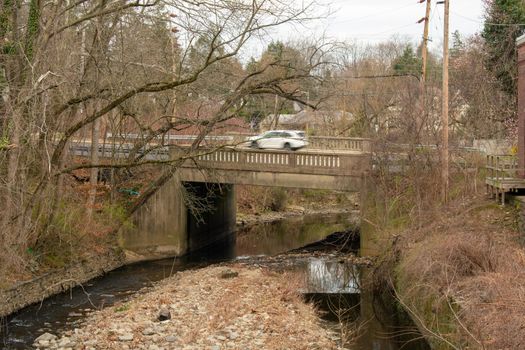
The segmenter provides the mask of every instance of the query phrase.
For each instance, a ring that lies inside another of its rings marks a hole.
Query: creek
[[[425,350],[429,348],[406,316],[389,296],[377,298],[361,287],[368,277],[367,269],[341,260],[336,251],[321,255],[317,254],[318,246],[314,243],[320,241],[329,242],[323,249],[336,246],[324,239],[333,233],[356,230],[354,214],[311,216],[300,218],[290,218],[278,222],[261,224],[239,230],[236,235],[209,248],[182,258],[158,260],[125,266],[70,291],[47,299],[41,303],[27,307],[1,322],[0,335],[0,349],[30,349],[35,338],[44,332],[58,333],[78,326],[90,312],[128,299],[147,290],[148,286],[179,271],[198,268],[217,263],[236,260],[245,263],[277,255],[281,258],[275,261],[284,269],[297,269],[304,273],[306,280],[306,289],[302,291],[306,299],[317,304],[322,314],[322,322],[338,335],[338,341],[352,340],[344,344],[348,349],[359,350]],[[299,260],[293,252],[305,246],[310,248]],[[285,253],[291,251],[289,262]]]

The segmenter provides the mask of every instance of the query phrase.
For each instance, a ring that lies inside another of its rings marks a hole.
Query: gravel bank
[[[201,350],[244,349],[297,349],[320,350],[337,349],[334,334],[322,327],[313,307],[304,303],[296,291],[300,286],[300,278],[290,274],[280,274],[263,269],[235,265],[228,267],[212,267],[181,272],[160,282],[154,287],[145,291],[129,302],[96,312],[89,316],[82,327],[69,332],[58,338],[48,334],[35,341],[35,347],[42,349],[144,349],[153,350],[166,349]],[[168,319],[160,321],[159,317]]]

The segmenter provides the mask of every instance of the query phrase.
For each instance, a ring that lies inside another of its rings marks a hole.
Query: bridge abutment
[[[176,175],[166,183],[140,208],[131,216],[132,227],[123,227],[119,233],[119,244],[125,250],[128,260],[132,261],[147,260],[171,256],[178,256],[184,254],[187,250],[187,220],[188,211],[183,199],[183,189],[179,176]]]
[[[120,246],[125,250],[128,261],[149,260],[183,255],[206,247],[231,235],[235,229],[236,217],[235,186],[230,184],[183,182],[178,173],[157,191],[144,205],[132,215],[132,227],[123,227],[119,233]]]

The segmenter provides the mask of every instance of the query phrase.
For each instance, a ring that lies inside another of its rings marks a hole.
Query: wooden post
[[[521,35],[516,41],[518,55],[517,59],[518,67],[518,167],[517,176],[520,178],[525,178],[525,35]]]

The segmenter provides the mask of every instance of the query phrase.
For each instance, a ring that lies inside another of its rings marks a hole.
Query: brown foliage
[[[503,208],[478,198],[460,204],[456,202],[430,225],[420,230],[409,231],[403,238],[400,251],[401,259],[399,274],[399,283],[400,297],[429,328],[443,332],[442,336],[461,348],[464,341],[472,348],[497,349],[521,349],[525,344],[525,281],[525,256],[517,240],[519,235],[512,209]]]

